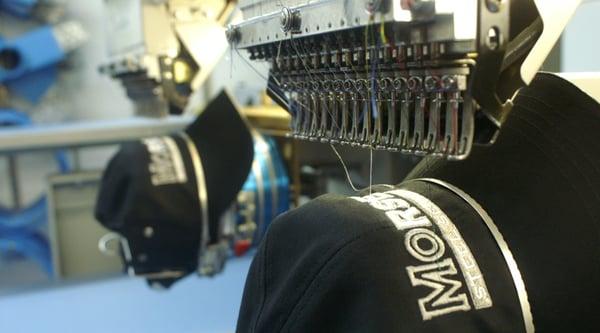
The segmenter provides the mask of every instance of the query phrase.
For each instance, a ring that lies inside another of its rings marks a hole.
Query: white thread
[[[330,146],[334,152],[337,156],[342,165],[347,179],[352,189],[356,192],[360,192],[355,186],[353,183],[347,167],[341,156],[333,144],[330,144]]]

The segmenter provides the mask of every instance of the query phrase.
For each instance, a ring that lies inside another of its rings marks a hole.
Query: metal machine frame
[[[495,135],[511,108],[510,101],[519,88],[529,83],[544,61],[581,0],[556,2],[545,0],[512,1],[504,0],[354,0],[350,1],[264,0],[260,1],[241,1],[240,6],[245,20],[228,28],[227,35],[232,47],[249,50],[252,61],[269,61],[271,68],[268,89],[292,115],[292,131],[294,137],[332,143],[347,143],[360,146],[423,155],[429,154],[445,156],[450,159],[462,159],[468,156],[473,142],[488,143]]]

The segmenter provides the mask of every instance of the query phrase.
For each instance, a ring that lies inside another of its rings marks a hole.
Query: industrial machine
[[[248,50],[252,61],[268,62],[270,69],[267,87],[271,97],[291,113],[291,135],[296,138],[331,143],[337,143],[421,155],[437,155],[452,159],[463,159],[468,156],[474,143],[488,144],[493,141],[511,107],[510,101],[519,88],[529,83],[544,61],[580,2],[575,0],[557,2],[540,0],[511,1],[507,0],[352,0],[348,1],[270,0],[247,0],[239,2],[245,20],[228,28],[227,36],[232,48]]]
[[[245,20],[228,27],[226,36],[232,48],[248,50],[251,61],[267,62],[270,67],[267,89],[269,96],[290,113],[291,137],[334,144],[338,143],[375,149],[419,155],[437,155],[452,159],[463,159],[468,156],[474,143],[488,144],[493,141],[511,107],[511,99],[519,88],[529,83],[558,38],[579,1],[568,1],[560,6],[544,1],[461,0],[457,1],[365,1],[256,0],[239,2]],[[229,21],[233,5],[224,1],[136,1],[108,0],[106,4],[110,17],[112,63],[102,67],[103,71],[122,81],[141,115],[179,114],[188,104],[190,94],[199,87],[211,70],[199,60],[207,54],[216,56],[204,64],[214,64],[223,53],[222,44],[210,42],[223,39],[222,25]],[[255,156],[252,171],[233,208],[222,217],[233,232],[200,255],[197,271],[202,275],[213,275],[221,271],[226,256],[231,253],[242,254],[260,239],[272,219],[290,207],[290,182],[274,141],[254,132]],[[118,235],[101,239],[102,249],[108,249],[111,241],[122,238]],[[250,114],[260,119],[261,108],[255,108]]]
[[[169,114],[181,114],[188,103],[188,99],[193,90],[197,90],[207,78],[228,47],[222,27],[228,22],[235,6],[228,0],[178,0],[148,1],[106,0],[105,4],[108,30],[109,62],[101,67],[101,71],[121,81],[126,89],[128,97],[134,101],[137,114],[149,116],[163,116]]]

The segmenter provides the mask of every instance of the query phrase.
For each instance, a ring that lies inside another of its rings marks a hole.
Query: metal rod
[[[21,199],[20,201],[21,193],[18,178],[18,165],[17,156],[11,153],[8,157],[9,175],[9,179],[11,188],[11,192],[13,204],[14,209],[19,210],[21,207]]]

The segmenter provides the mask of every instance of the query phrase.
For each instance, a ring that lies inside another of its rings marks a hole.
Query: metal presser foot
[[[399,151],[418,155],[433,154],[457,159],[468,154],[471,148],[474,125],[474,107],[464,96],[468,78],[466,74],[431,75],[425,72],[420,75],[412,75],[406,72],[388,72],[373,85],[362,79],[347,79],[339,89],[331,81],[315,82],[303,81],[311,87],[309,92],[290,88],[285,92],[295,100],[298,107],[292,121],[292,134],[295,138],[315,141],[345,144],[395,152]],[[283,88],[295,86],[287,83]],[[372,87],[376,87],[377,92],[372,92]],[[302,80],[309,80],[306,76]]]

